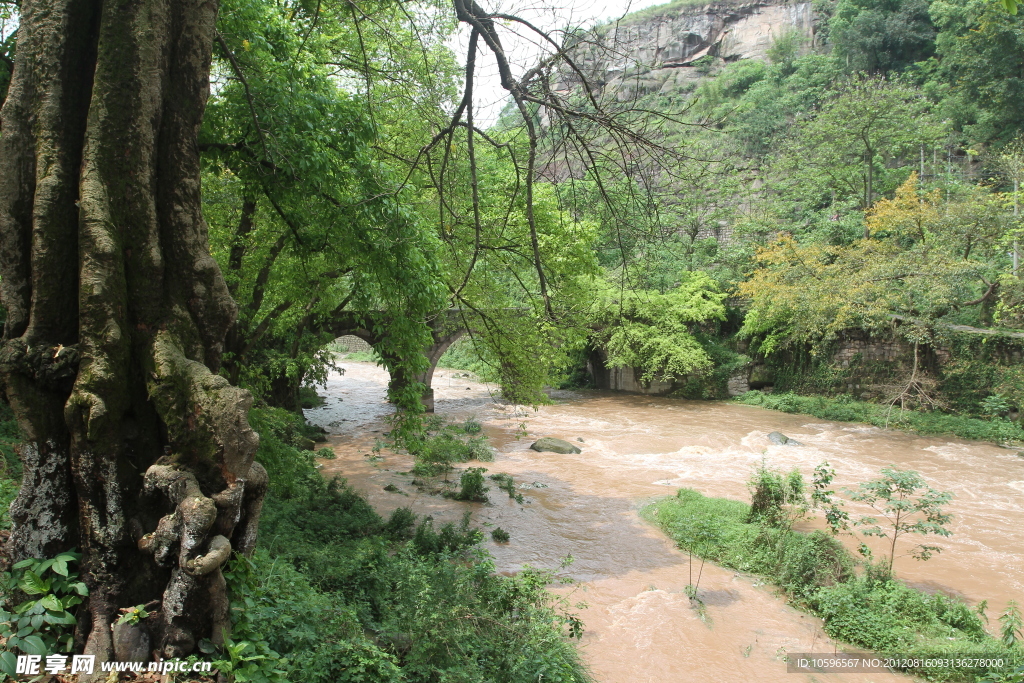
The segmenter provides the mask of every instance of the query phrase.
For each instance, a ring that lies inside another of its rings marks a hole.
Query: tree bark
[[[217,3],[197,0],[23,0],[18,55],[7,100],[0,115],[0,300],[8,312],[0,355],[0,381],[26,438],[20,451],[26,475],[12,510],[11,557],[45,557],[76,546],[83,552],[82,575],[90,590],[86,652],[106,661],[114,656],[110,625],[120,608],[158,601],[157,615],[148,620],[156,658],[190,654],[200,637],[220,641],[229,621],[221,566],[232,551],[252,552],[267,474],[253,459],[259,440],[246,421],[251,397],[216,374],[223,340],[238,311],[209,249],[202,213],[197,137],[209,90],[209,72]]]

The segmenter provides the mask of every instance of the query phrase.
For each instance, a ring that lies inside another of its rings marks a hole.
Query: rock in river
[[[768,434],[768,438],[773,444],[780,445],[803,445],[799,442],[790,438],[778,431],[775,431]]]
[[[533,443],[530,447],[533,450],[540,452],[551,452],[563,454],[580,453],[580,449],[572,444],[564,440],[550,437],[544,437]]]

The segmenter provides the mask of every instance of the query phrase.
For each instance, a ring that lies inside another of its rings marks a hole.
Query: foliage
[[[510,498],[521,504],[524,502],[524,497],[517,491],[513,477],[505,473],[497,473],[489,475],[489,478],[495,482],[500,490],[505,491]]]
[[[590,680],[566,636],[580,632],[579,620],[543,589],[554,577],[531,569],[512,577],[495,576],[492,564],[474,548],[484,537],[468,520],[436,528],[430,518],[420,521],[407,508],[399,508],[385,521],[343,481],[326,482],[293,446],[283,442],[263,444],[280,456],[266,463],[273,483],[282,477],[291,483],[273,484],[261,520],[261,545],[251,560],[235,559],[229,577],[237,607],[232,637],[241,672],[261,660],[271,669],[283,669],[288,679],[324,683],[336,681],[432,683],[439,680],[492,681],[499,683],[525,683],[538,679],[585,683]],[[263,441],[278,441],[280,432],[268,429]],[[297,465],[283,464],[286,451]],[[262,674],[273,680],[266,667]]]
[[[929,3],[924,0],[838,0],[828,20],[828,39],[833,45],[834,53],[850,71],[861,71],[871,73],[885,73],[902,70],[913,63],[929,57],[934,50],[935,31],[929,16]]]
[[[82,558],[80,553],[69,551],[46,560],[28,559],[15,563],[9,571],[0,575],[0,588],[5,601],[0,607],[0,637],[5,639],[5,653],[16,651],[34,655],[46,655],[58,652],[72,652],[77,608],[89,592],[72,567]],[[13,656],[3,656],[0,670],[13,677],[15,673]],[[28,599],[15,606],[16,596],[24,596]]]
[[[852,500],[867,504],[886,520],[882,523],[874,516],[864,516],[854,521],[854,525],[861,528],[863,534],[888,539],[889,543],[888,570],[892,571],[897,540],[906,534],[948,536],[952,533],[945,527],[953,518],[942,510],[952,498],[952,494],[938,491],[927,486],[920,474],[910,470],[901,470],[891,467],[883,467],[880,478],[860,484],[858,488],[850,494]],[[928,560],[933,553],[941,552],[940,547],[920,544],[909,552],[916,560]]]
[[[776,173],[785,173],[786,182],[800,185],[799,193],[806,198],[815,192],[820,198],[834,192],[832,200],[855,199],[863,210],[871,206],[879,195],[894,189],[907,176],[898,160],[918,150],[920,146],[942,139],[942,128],[928,116],[929,104],[923,92],[902,82],[876,77],[855,77],[847,83],[838,85],[817,111],[799,125],[780,156]]]
[[[337,72],[340,61],[349,75],[359,68],[347,55],[386,55],[407,16],[397,8],[364,4],[358,9],[373,18],[363,27],[353,20],[355,9],[242,1],[221,4],[213,74],[219,82],[207,108],[200,144],[205,153],[204,211],[211,228],[211,247],[240,306],[240,316],[225,352],[226,374],[275,405],[296,409],[297,390],[303,381],[321,382],[331,366],[331,354],[324,350],[337,327],[365,327],[381,337],[377,350],[390,366],[414,374],[425,363],[418,352],[429,337],[426,318],[446,305],[436,261],[436,239],[413,208],[413,196],[401,193],[401,181],[379,159],[374,147],[381,129],[373,115],[394,116],[391,106],[371,108],[368,92],[356,93]],[[415,414],[420,404],[414,387],[396,387],[392,399]],[[410,93],[444,72],[443,68],[427,76],[414,69],[403,87]],[[402,316],[382,316],[380,312],[402,311]],[[436,52],[429,60],[444,62]]]
[[[486,348],[482,343],[478,344],[473,337],[465,336],[454,342],[439,359],[437,367],[465,370],[473,373],[480,382],[497,382],[496,364],[493,359],[484,360],[484,354],[487,354]]]
[[[491,531],[491,535],[492,539],[497,543],[508,543],[510,539],[510,536],[507,531],[503,530],[501,527],[497,527]]]
[[[315,387],[307,386],[303,386],[299,388],[299,401],[301,409],[309,409],[319,407],[325,404],[325,399],[318,394]]]
[[[290,411],[279,408],[253,408],[249,415],[249,423],[261,436],[256,458],[271,474],[270,487],[279,496],[288,499],[306,490],[311,477],[315,482],[319,476],[314,469],[316,453],[298,447],[309,440],[303,432],[305,422],[302,417]]]
[[[491,461],[494,457],[486,436],[480,433],[481,429],[479,423],[469,419],[461,425],[445,424],[443,420],[436,415],[434,420],[427,420],[422,436],[407,443],[408,450],[416,457],[415,473],[427,476],[448,473],[455,462],[466,462],[470,460]]]
[[[866,229],[870,235],[847,246],[797,241],[786,234],[756,255],[754,273],[737,288],[741,296],[750,297],[751,304],[740,334],[759,338],[761,353],[769,354],[796,343],[808,343],[816,347],[833,341],[842,331],[853,328],[879,332],[890,329],[895,315],[908,321],[898,331],[912,341],[928,341],[930,327],[945,320],[961,323],[960,310],[988,302],[997,270],[991,262],[1002,227],[997,211],[987,196],[973,195],[947,203],[935,192],[919,196],[916,175],[911,175],[892,199],[880,199],[868,213]]]
[[[833,536],[849,529],[849,513],[842,509],[843,503],[837,496],[835,491],[830,488],[835,476],[835,471],[827,461],[823,461],[815,467],[813,478],[813,489],[810,502],[812,509],[822,510],[827,525]]]
[[[1021,15],[1009,15],[996,3],[983,0],[937,0],[931,3],[929,12],[938,32],[936,38],[936,57],[920,64],[919,71],[925,80],[924,87],[934,99],[940,100],[943,115],[950,118],[956,128],[962,130],[969,144],[999,144],[1010,140],[1024,128],[1024,77],[1021,70],[1024,59],[1024,26]]]
[[[489,489],[485,484],[485,479],[483,474],[487,469],[478,467],[470,467],[461,474],[460,479],[459,490],[450,497],[457,500],[477,502],[488,502],[487,493]]]
[[[795,517],[800,517],[805,503],[803,490],[804,484],[800,472],[796,469],[785,475],[768,467],[763,459],[754,472],[748,484],[751,494],[751,507],[746,523],[755,523],[778,528],[791,528]]]
[[[600,329],[594,335],[595,342],[607,351],[606,366],[611,367],[629,366],[639,369],[642,381],[649,382],[657,378],[672,379],[694,373],[707,373],[711,368],[711,359],[692,331],[695,326],[725,318],[724,300],[727,294],[721,292],[709,276],[701,272],[681,273],[679,285],[664,293],[642,290],[614,289],[606,284],[595,306],[594,325]]]
[[[958,600],[940,595],[929,596],[898,581],[865,576],[817,592],[813,604],[826,622],[826,630],[830,636],[879,652],[905,651],[911,649],[928,651],[928,647],[935,648],[938,641],[952,639],[967,652],[983,651],[979,644],[987,640],[990,647],[994,645],[981,620],[968,606]]]
[[[1020,661],[1016,652],[988,634],[978,614],[959,599],[924,593],[893,579],[887,568],[871,568],[861,578],[855,574],[853,557],[835,538],[821,531],[805,533],[747,523],[751,507],[739,501],[707,497],[691,489],[681,489],[676,496],[658,501],[640,510],[643,517],[657,524],[685,550],[727,567],[761,575],[780,586],[799,606],[824,619],[826,632],[833,638],[878,652],[922,657],[965,654],[984,656],[998,655],[1008,662]],[[924,671],[932,681],[973,681],[976,674],[985,674],[985,669],[970,671],[954,667]]]
[[[1022,639],[1022,629],[1024,629],[1024,624],[1018,604],[1012,600],[1008,602],[1006,610],[999,618],[1001,639],[1004,644],[1011,647],[1019,643]]]

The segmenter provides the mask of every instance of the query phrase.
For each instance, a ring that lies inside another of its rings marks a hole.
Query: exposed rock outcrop
[[[704,5],[679,6],[667,5],[663,11],[645,12],[597,29],[595,43],[578,47],[575,59],[595,85],[607,95],[613,95],[620,100],[627,100],[639,93],[689,91],[704,74],[692,66],[704,56],[719,57],[727,61],[765,57],[774,40],[790,32],[800,33],[808,44],[813,44],[815,36],[814,13],[810,2],[768,2],[714,2]],[[566,92],[579,86],[579,77],[567,70],[559,74],[556,91]]]

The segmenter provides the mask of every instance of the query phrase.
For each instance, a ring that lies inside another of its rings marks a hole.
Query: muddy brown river
[[[779,470],[800,469],[808,480],[815,465],[825,459],[836,469],[839,488],[871,479],[886,465],[919,471],[932,488],[953,492],[951,538],[928,539],[943,551],[924,563],[903,555],[896,560],[897,575],[922,589],[959,596],[972,605],[987,599],[993,625],[1009,599],[1024,599],[1024,457],[993,445],[950,438],[920,437],[858,424],[830,422],[746,406],[600,392],[554,392],[555,403],[535,411],[504,405],[496,400],[496,388],[466,379],[460,371],[438,370],[433,377],[437,412],[454,422],[475,416],[496,449],[495,462],[470,464],[513,475],[527,502],[520,506],[492,486],[489,504],[456,502],[422,492],[411,483],[411,458],[384,450],[382,460],[367,457],[393,408],[385,402],[386,371],[371,364],[344,362],[344,375],[333,374],[322,393],[327,405],[306,412],[307,419],[326,428],[337,459],[323,461],[325,476],[342,475],[384,515],[402,505],[441,521],[457,521],[469,509],[474,523],[487,530],[499,525],[512,536],[508,545],[485,541],[499,572],[513,573],[525,564],[553,570],[570,554],[574,562],[561,572],[579,582],[567,599],[588,605],[578,612],[587,627],[580,649],[597,681],[604,683],[677,683],[715,681],[857,681],[863,683],[912,679],[892,674],[789,674],[783,658],[787,652],[831,652],[837,647],[822,630],[820,621],[787,605],[775,590],[753,577],[707,564],[700,581],[700,594],[707,607],[702,619],[683,590],[690,582],[688,558],[666,536],[637,516],[640,506],[688,486],[709,495],[749,500],[746,482],[762,457]],[[580,455],[537,453],[527,447],[542,435],[563,438],[581,447]],[[801,442],[801,446],[771,445],[766,434],[778,430]],[[398,493],[383,490],[394,483]]]

